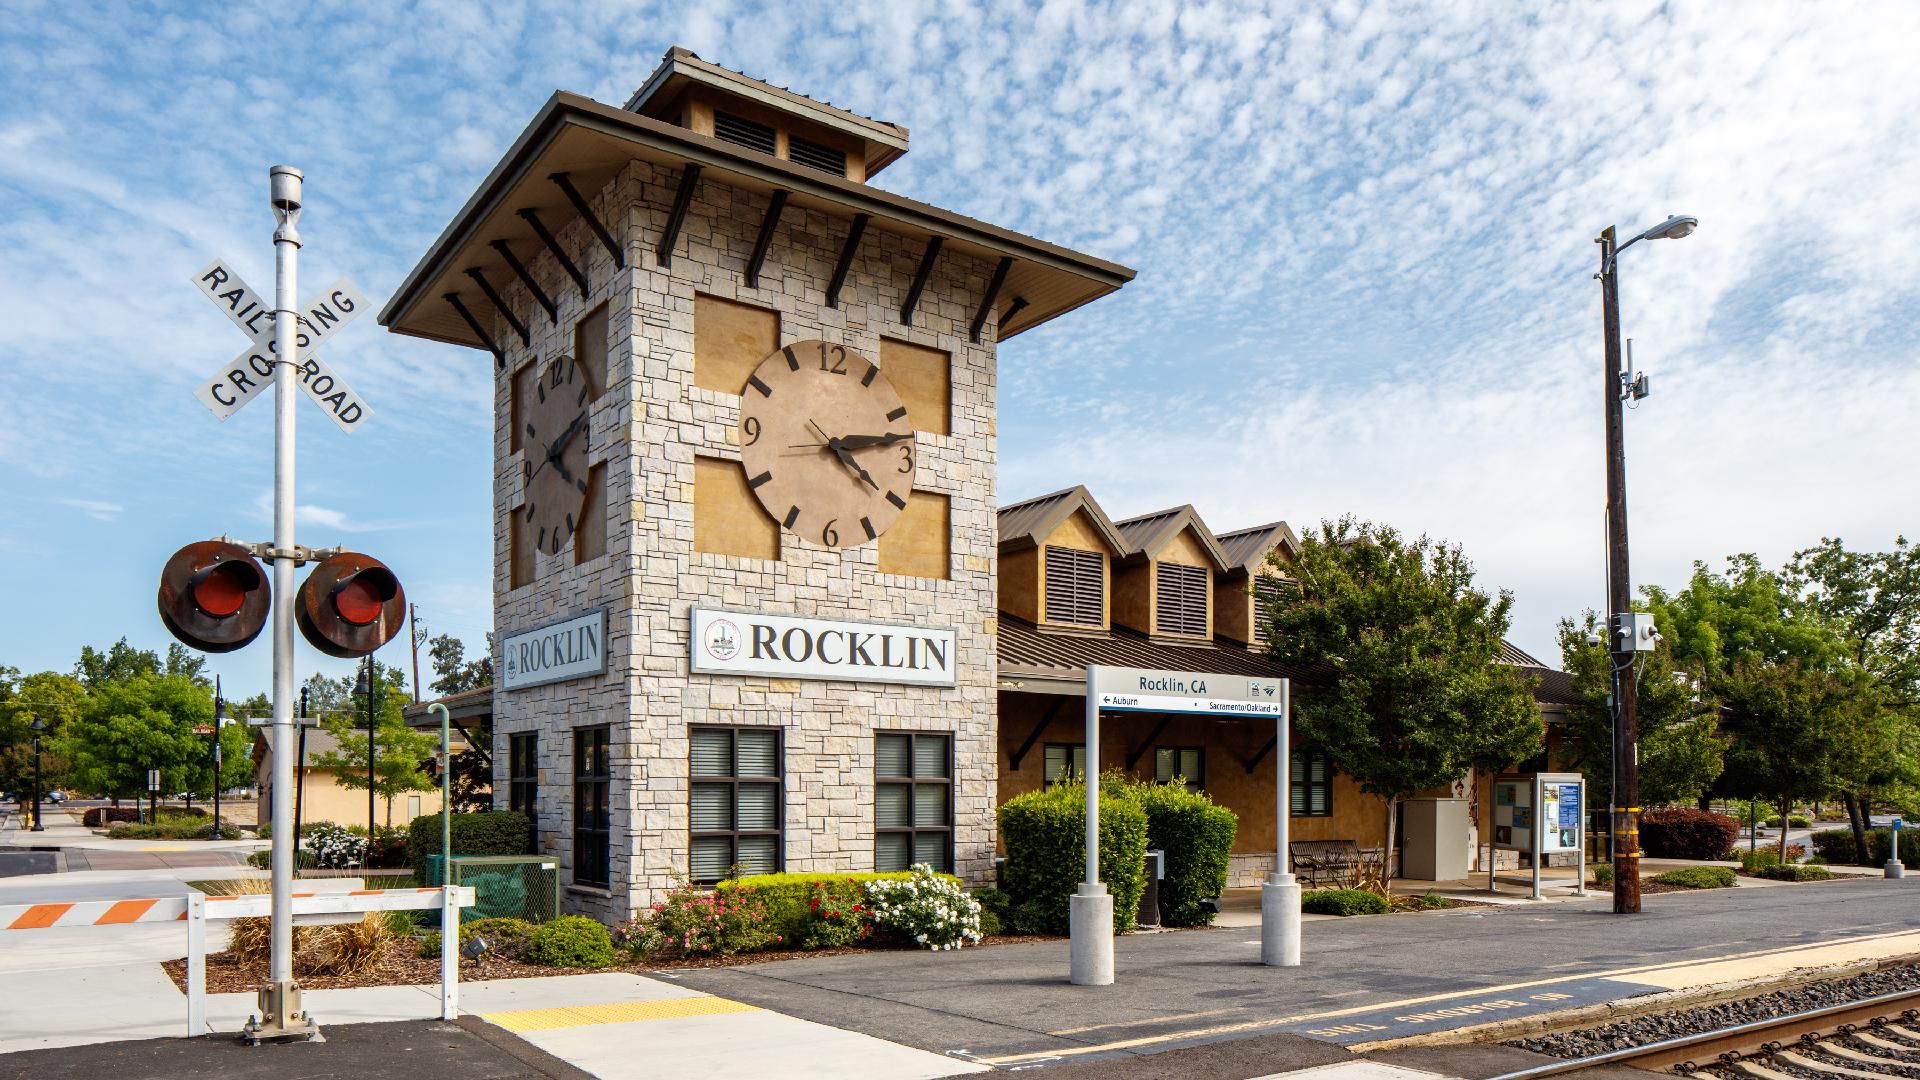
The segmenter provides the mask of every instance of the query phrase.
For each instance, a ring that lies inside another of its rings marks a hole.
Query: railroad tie
[[[1744,1059],[1731,1066],[1761,1080],[1804,1080],[1804,1078],[1764,1066],[1760,1065],[1749,1059]],[[1879,1074],[1879,1080],[1885,1080],[1885,1074]]]
[[[1858,1029],[1852,1032],[1853,1037],[1857,1038],[1869,1045],[1902,1053],[1920,1057],[1920,1049],[1883,1038],[1866,1029]],[[1900,1061],[1901,1065],[1911,1067],[1914,1063]],[[1885,1061],[1885,1058],[1875,1060]]]
[[[1897,1060],[1855,1049],[1837,1041],[1830,1040],[1819,1043],[1817,1048],[1822,1052],[1844,1059],[1873,1065],[1886,1066],[1912,1067],[1914,1062]],[[1869,1038],[1857,1030],[1853,1035],[1870,1044],[1914,1054],[1914,1048],[1899,1046],[1882,1040]]]
[[[1887,1032],[1901,1038],[1920,1042],[1920,1031],[1911,1026],[1890,1023],[1884,1028]]]
[[[1784,1063],[1827,1074],[1852,1078],[1856,1080],[1886,1080],[1888,1073],[1857,1069],[1811,1058],[1789,1050],[1778,1051],[1774,1056]]]

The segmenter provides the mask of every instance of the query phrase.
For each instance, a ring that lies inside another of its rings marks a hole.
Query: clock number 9
[[[748,438],[744,445],[751,446],[756,444],[761,434],[761,422],[757,417],[749,416],[742,422],[742,432]]]
[[[821,537],[822,543],[828,546],[838,546],[838,535],[833,527],[837,519],[830,519],[823,528]]]

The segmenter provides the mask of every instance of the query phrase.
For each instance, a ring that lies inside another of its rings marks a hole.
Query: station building
[[[1260,595],[1296,539],[1283,523],[1215,536],[1189,508],[1113,523],[1081,488],[1001,508],[996,487],[997,343],[1122,288],[1133,270],[877,188],[871,178],[907,151],[909,132],[673,50],[622,107],[555,93],[437,239],[380,315],[391,331],[489,351],[495,373],[493,471],[496,686],[460,706],[462,723],[491,725],[496,803],[532,816],[540,851],[562,861],[570,909],[617,921],[680,881],[711,882],[731,872],[893,870],[924,861],[982,884],[993,874],[996,805],[1071,769],[1087,662],[1271,675],[1257,639]],[[1253,725],[1134,718],[1114,726],[1101,758],[1149,775],[1172,769],[1241,813],[1237,880],[1262,871],[1260,843],[1271,845],[1272,755]],[[1379,836],[1384,822],[1307,751],[1294,798],[1308,835]]]

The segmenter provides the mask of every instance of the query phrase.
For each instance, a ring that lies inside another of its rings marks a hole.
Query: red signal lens
[[[381,614],[384,604],[380,591],[364,574],[342,584],[333,594],[334,605],[341,617],[350,623],[363,626],[374,622]]]
[[[215,618],[225,618],[238,612],[245,601],[250,582],[242,580],[244,574],[232,564],[220,564],[203,571],[191,585],[192,601],[200,611]]]

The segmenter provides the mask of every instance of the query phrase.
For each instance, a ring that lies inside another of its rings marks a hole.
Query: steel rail
[[[1780,1029],[1812,1024],[1850,1013],[1874,1012],[1901,1003],[1912,1004],[1920,1000],[1920,988],[1915,988],[1696,1033],[1578,1058],[1567,1059],[1486,1078],[1490,1080],[1532,1080],[1604,1065],[1644,1061],[1650,1058],[1667,1058],[1676,1063],[1685,1059],[1678,1052]]]

